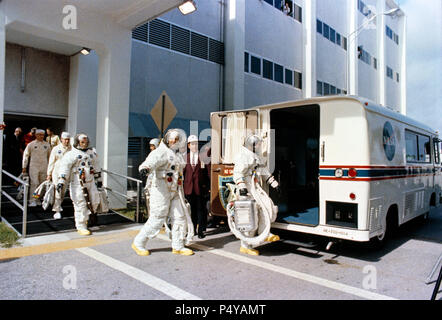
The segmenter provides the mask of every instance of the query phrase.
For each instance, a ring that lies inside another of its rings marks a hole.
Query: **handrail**
[[[29,187],[30,185],[29,183],[15,176],[3,169],[2,168],[2,173],[6,174],[8,176],[16,181]]]
[[[134,178],[107,170],[106,169],[102,169],[101,171],[108,174],[117,176],[132,181],[136,182],[137,186],[137,191],[136,208],[135,221],[138,222],[142,222],[142,217],[140,211],[140,204],[141,190],[140,185],[142,185],[143,181],[138,179]],[[126,199],[130,199],[128,196],[114,190],[106,186],[105,189],[110,191],[111,192],[126,198]]]
[[[2,168],[2,173],[3,173],[18,182],[24,186],[23,195],[23,205],[22,205],[14,199],[9,194],[2,190],[1,191],[2,194],[7,198],[23,212],[22,225],[22,231],[21,235],[15,228],[13,228],[20,236],[24,238],[26,237],[27,225],[28,202],[28,193],[30,185],[29,183],[17,177],[3,169]]]
[[[117,173],[109,171],[107,170],[103,169],[100,171],[104,172],[114,175],[124,178],[125,178],[132,181],[141,183],[144,182],[140,180],[132,177],[127,176]]]

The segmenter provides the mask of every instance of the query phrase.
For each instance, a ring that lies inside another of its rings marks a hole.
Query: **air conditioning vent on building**
[[[144,24],[136,28],[132,31],[132,38],[140,41],[147,42],[147,36],[148,24]]]
[[[209,60],[220,64],[224,64],[224,45],[222,42],[212,39],[209,38]]]
[[[150,22],[149,31],[149,43],[166,48],[170,49],[170,24],[166,22],[157,19]]]
[[[187,54],[190,54],[190,31],[180,27],[173,25],[172,26],[172,34],[171,49],[180,52]]]
[[[202,35],[197,33],[191,32],[191,55],[197,57],[208,60],[208,37]]]

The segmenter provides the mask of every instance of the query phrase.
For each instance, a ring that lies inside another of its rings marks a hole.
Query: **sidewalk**
[[[84,247],[88,247],[103,244],[117,242],[135,237],[142,225],[143,224],[133,223],[129,224],[125,223],[120,225],[100,226],[89,228],[92,232],[92,236],[81,236],[75,231],[64,232],[55,234],[29,237],[20,240],[20,246],[16,246],[11,248],[0,248],[0,260],[10,259],[53,252],[67,250]]]

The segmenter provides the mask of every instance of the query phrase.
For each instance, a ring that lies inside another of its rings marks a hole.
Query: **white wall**
[[[21,46],[14,44],[6,43],[5,89],[5,112],[22,113],[28,115],[47,115],[67,118],[68,114],[69,71],[69,57],[49,52]],[[23,93],[21,90],[22,56],[22,49],[25,49],[25,89]]]

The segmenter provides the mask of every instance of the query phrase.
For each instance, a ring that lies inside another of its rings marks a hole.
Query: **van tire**
[[[398,226],[398,212],[397,205],[392,205],[388,210],[386,218],[386,226],[383,234],[374,237],[370,239],[369,244],[370,247],[374,249],[380,249],[385,245],[395,232]]]

